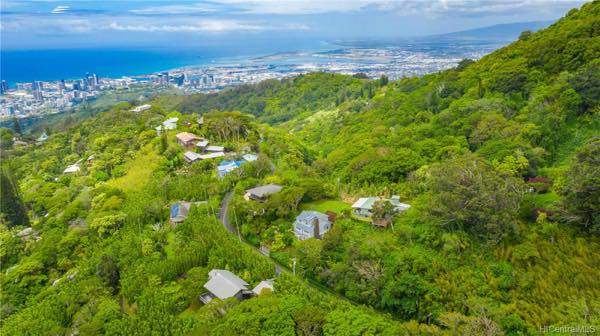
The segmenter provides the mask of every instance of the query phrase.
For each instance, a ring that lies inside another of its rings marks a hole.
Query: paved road
[[[227,230],[237,235],[237,231],[229,222],[227,215],[229,204],[233,195],[233,191],[229,191],[224,197],[221,203],[220,209],[219,212],[219,219],[220,221]]]
[[[292,273],[291,269],[287,266],[281,264],[269,256],[262,253],[260,249],[243,239],[234,226],[230,224],[227,216],[228,210],[233,193],[233,191],[229,191],[224,197],[221,204],[218,216],[219,220],[227,230],[233,234],[238,236],[243,243],[257,251],[265,258],[269,259],[275,266],[275,274],[278,275],[283,272],[288,273]],[[360,305],[360,304],[348,298],[341,294],[334,291],[313,279],[307,278],[302,278],[307,281],[309,285],[322,292],[327,293],[349,302],[355,305]]]
[[[221,202],[218,216],[219,220],[227,230],[233,234],[238,236],[241,242],[242,242],[249,246],[258,252],[264,257],[270,260],[275,266],[275,274],[278,275],[283,272],[288,273],[292,273],[289,267],[281,264],[269,256],[262,253],[260,249],[243,239],[241,235],[238,231],[235,226],[230,223],[227,216],[231,200],[233,195],[233,190],[226,193]],[[358,303],[334,291],[313,279],[305,278],[309,285],[322,292],[330,294],[347,301],[355,305],[359,305]],[[273,174],[275,170],[274,164],[270,160],[271,173]]]

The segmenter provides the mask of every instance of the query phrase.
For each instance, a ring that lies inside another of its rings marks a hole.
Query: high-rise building
[[[38,101],[43,101],[43,95],[41,90],[35,90],[33,93],[34,98]]]
[[[33,81],[32,84],[32,91],[39,91],[43,90],[43,82],[39,81]]]
[[[0,94],[4,94],[5,93],[8,91],[8,85],[6,80],[2,80],[0,86]]]
[[[65,90],[66,92],[66,86],[65,81],[64,79],[60,79],[62,80],[58,81],[57,85],[60,92],[63,93]]]
[[[173,78],[174,83],[178,86],[183,86],[184,82],[184,75],[182,74],[179,75],[174,77]]]

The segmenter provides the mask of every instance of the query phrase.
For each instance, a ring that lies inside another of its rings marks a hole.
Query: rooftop
[[[196,135],[192,133],[186,132],[181,132],[176,135],[177,139],[178,139],[183,142],[188,142],[201,139],[201,138]]]
[[[242,290],[247,290],[248,283],[231,272],[226,270],[214,269],[209,272],[209,281],[203,286],[208,290],[217,297],[222,300],[227,298],[232,297]]]
[[[352,208],[368,209],[372,209],[373,204],[381,199],[379,198],[381,197],[366,197],[362,198],[359,198],[352,206]]]
[[[261,198],[278,192],[284,187],[274,184],[269,184],[267,185],[261,186],[250,189],[249,188],[246,192]]]
[[[303,210],[296,218],[297,221],[302,221],[309,220],[316,217],[317,218],[322,221],[328,221],[329,219],[327,215],[317,211],[315,211]]]

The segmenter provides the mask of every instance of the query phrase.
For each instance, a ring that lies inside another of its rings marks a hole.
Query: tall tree
[[[27,215],[26,209],[20,197],[18,186],[16,181],[9,167],[3,166],[0,170],[0,213],[9,226],[24,225],[28,224],[29,222]]]
[[[503,173],[481,159],[471,154],[436,165],[431,171],[430,184],[431,196],[428,208],[431,215],[438,220],[438,224],[448,229],[461,229],[476,235],[498,242],[512,230],[523,193],[523,184],[520,179]]]
[[[576,155],[575,160],[571,168],[567,174],[567,182],[565,188],[561,191],[564,195],[563,210],[564,208],[564,218],[569,222],[574,223],[600,236],[600,138],[596,138],[580,150]]]
[[[21,133],[22,135],[22,130],[21,126],[17,117],[13,117],[13,128],[15,132],[16,133],[20,135]]]

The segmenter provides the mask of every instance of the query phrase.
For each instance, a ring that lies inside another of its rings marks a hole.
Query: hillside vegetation
[[[238,87],[214,94],[156,98],[152,109],[136,114],[126,102],[64,129],[55,125],[46,143],[12,147],[12,131],[1,129],[2,148],[0,249],[1,321],[2,335],[22,335],[536,335],[542,326],[594,326],[600,329],[600,53],[600,2],[595,1],[573,10],[550,27],[537,33],[523,32],[519,40],[476,61],[464,60],[453,70],[397,81],[318,73]],[[215,171],[220,159],[186,163],[175,133],[193,132],[234,153],[256,153],[258,158],[220,179]],[[198,300],[210,269],[229,269],[253,286],[265,279],[275,278],[275,289],[247,300],[228,299],[204,305]],[[394,196],[411,205],[409,210],[393,217],[383,205],[376,215],[391,222],[383,229],[352,213],[350,205],[361,196]],[[329,211],[337,219],[322,239],[297,240],[291,225],[302,210]],[[245,190],[270,183],[279,184],[284,188],[261,203],[244,199]],[[185,221],[175,227],[169,224],[169,205],[181,200],[196,202]],[[232,195],[225,217],[239,232],[239,237],[227,231],[218,218],[224,195]],[[154,128],[169,117],[179,117],[178,128],[158,134]],[[65,167],[80,161],[81,172],[63,175]],[[257,247],[269,250],[271,259],[259,254]],[[273,259],[284,268],[278,276]]]

